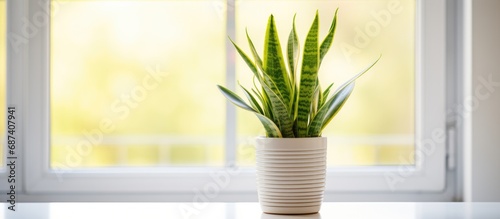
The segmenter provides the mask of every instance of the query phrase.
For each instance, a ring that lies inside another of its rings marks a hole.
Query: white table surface
[[[463,218],[483,218],[500,219],[500,203],[413,203],[409,202],[389,203],[330,202],[332,203],[323,203],[322,208],[319,214],[292,216],[271,215],[262,213],[258,203],[199,203],[195,204],[191,203],[16,203],[16,212],[9,211],[5,203],[0,210],[0,217],[8,219],[102,219],[121,219],[125,218],[144,219],[240,219],[294,219],[298,218],[313,219],[325,219],[346,218],[350,219],[365,218],[381,218],[386,219],[395,218],[399,219],[436,218],[448,218],[452,219]]]

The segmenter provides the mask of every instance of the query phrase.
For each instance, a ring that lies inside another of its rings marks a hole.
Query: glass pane
[[[52,1],[50,73],[51,102],[51,166],[59,168],[136,166],[206,166],[223,164],[223,141],[225,114],[225,103],[219,92],[214,85],[224,83],[225,77],[225,15],[220,12],[221,1],[128,1],[105,0],[61,1]]]
[[[324,58],[319,74],[323,88],[333,81],[337,87],[373,62],[382,53],[382,58],[377,65],[358,81],[351,97],[325,130],[322,135],[328,138],[328,165],[333,166],[390,165],[413,164],[415,111],[414,112],[415,78],[415,12],[416,8],[414,0],[399,0],[311,1],[300,0],[290,1],[268,1],[247,0],[236,2],[236,20],[237,42],[245,51],[249,51],[245,36],[246,27],[258,51],[263,53],[263,42],[268,15],[274,14],[283,49],[292,26],[292,19],[295,13],[298,36],[302,46],[317,9],[320,15],[320,41],[326,35],[335,10],[338,6],[339,10],[335,40],[329,54]],[[238,111],[239,163],[243,165],[253,165],[254,155],[251,147],[253,136],[265,134],[259,122],[251,113]],[[238,56],[237,61],[237,78],[243,84],[251,86],[252,74],[244,62]]]
[[[0,167],[4,167],[4,145],[6,142],[6,115],[6,65],[6,54],[7,50],[6,45],[7,40],[6,39],[7,25],[6,27],[7,22],[6,15],[6,0],[0,0],[0,60],[0,125],[0,142]]]

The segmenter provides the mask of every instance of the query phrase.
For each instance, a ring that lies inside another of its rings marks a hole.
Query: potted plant
[[[302,214],[315,213],[320,210],[325,184],[327,139],[321,136],[323,130],[341,108],[348,98],[353,90],[355,80],[371,68],[378,60],[346,82],[331,93],[333,83],[322,90],[317,74],[321,63],[332,44],[335,32],[337,19],[337,9],[329,30],[323,41],[319,45],[318,38],[318,11],[305,40],[300,70],[298,67],[300,52],[294,17],[286,48],[286,61],[283,55],[273,15],[269,16],[265,38],[263,60],[258,54],[247,32],[247,38],[253,59],[248,56],[241,48],[231,41],[240,55],[252,71],[256,82],[253,88],[246,88],[240,85],[247,99],[248,103],[232,91],[222,86],[217,85],[223,95],[236,106],[254,113],[265,128],[266,136],[256,138],[256,147],[257,178],[259,199],[263,211],[267,213],[284,214]]]

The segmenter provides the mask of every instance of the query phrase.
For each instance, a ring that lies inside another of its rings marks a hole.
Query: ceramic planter
[[[326,168],[326,158],[327,140],[325,137],[307,138],[272,138],[258,137],[256,141],[257,177],[258,191],[259,200],[263,211],[267,213],[280,214],[309,214],[318,212],[321,206],[325,184]]]

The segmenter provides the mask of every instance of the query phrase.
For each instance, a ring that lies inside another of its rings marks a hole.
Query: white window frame
[[[231,181],[217,192],[220,197],[227,195],[226,201],[256,200],[255,172],[251,169],[235,168],[228,164],[226,168],[175,168],[167,169],[147,168],[80,170],[64,172],[61,179],[61,172],[57,172],[49,168],[49,120],[49,24],[37,27],[37,33],[29,37],[29,46],[23,51],[14,52],[13,48],[9,47],[8,52],[9,61],[8,68],[8,104],[17,106],[23,120],[21,132],[23,138],[24,162],[23,187],[26,195],[40,196],[47,195],[54,197],[70,194],[81,194],[90,195],[89,201],[98,196],[116,197],[122,194],[123,200],[134,201],[136,197],[147,195],[163,195],[160,199],[151,198],[151,200],[180,201],[192,201],[195,189],[201,189],[215,181],[214,176],[228,175]],[[445,147],[444,137],[446,132],[445,119],[445,68],[446,62],[445,58],[446,0],[417,0],[416,27],[416,94],[415,137],[417,154],[422,154],[414,166],[335,168],[329,169],[327,175],[326,194],[353,194],[361,192],[373,192],[382,194],[439,192],[444,190],[446,182]],[[8,2],[9,33],[23,31],[21,23],[26,18],[49,19],[49,0],[35,1],[17,0]],[[234,160],[236,141],[233,137],[227,137],[225,143],[230,146],[225,160]],[[234,72],[227,72],[228,87],[234,86]],[[226,135],[235,125],[235,121],[228,121]],[[228,105],[227,109],[230,114],[235,112],[233,107]],[[228,69],[234,69],[234,64],[228,63]],[[58,200],[74,200],[67,197]],[[228,19],[235,16],[229,14]],[[228,25],[235,25],[228,21]]]
[[[6,163],[7,165],[6,155],[8,151],[7,144],[7,139],[8,141],[7,137],[2,144],[4,146],[3,150],[4,154],[3,161],[3,168],[0,168],[0,187],[0,191],[3,191],[7,189],[10,185],[7,180],[7,179],[9,175],[10,169],[7,168]],[[9,106],[8,103],[10,98],[8,92],[6,92],[6,97],[5,95],[7,106]],[[8,63],[13,60],[8,58],[10,57],[9,56],[5,57],[7,58],[6,63]],[[6,85],[11,83],[10,82],[8,76],[6,80]],[[9,65],[7,65],[5,71],[9,73]],[[7,24],[7,30],[5,31],[9,32],[9,27]],[[4,21],[6,22],[7,15],[1,15],[4,16],[6,20]],[[15,138],[19,136],[17,132]],[[5,133],[0,133],[1,136]],[[6,44],[8,43],[6,42],[1,42]],[[4,89],[8,89],[6,88],[1,88]],[[5,115],[0,115],[3,116],[7,116]],[[7,124],[3,124],[1,125],[5,125]],[[19,143],[15,143],[18,144],[20,144]],[[16,141],[17,142],[18,138]]]

